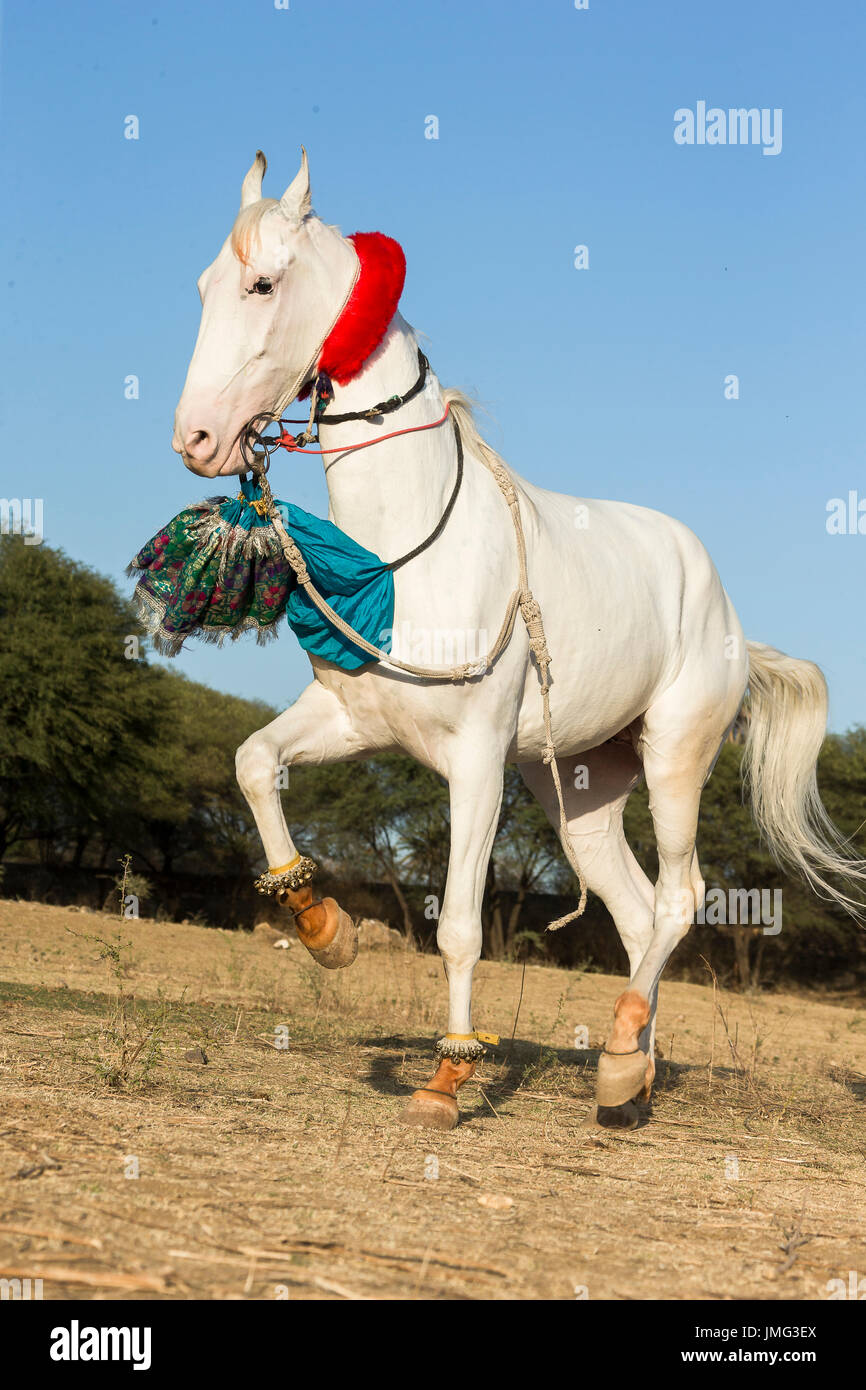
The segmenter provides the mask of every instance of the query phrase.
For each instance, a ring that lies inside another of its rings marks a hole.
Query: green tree
[[[572,873],[562,851],[558,836],[542,808],[526,787],[516,766],[506,765],[504,776],[503,798],[496,837],[487,872],[484,920],[486,953],[496,959],[512,958],[515,953],[520,921],[529,894],[541,892],[565,892],[572,881]]]
[[[411,942],[416,940],[414,917],[407,886],[425,860],[430,863],[430,842],[422,849],[421,827],[447,826],[447,789],[441,778],[407,757],[388,754],[362,762],[352,762],[321,769],[302,769],[292,772],[288,810],[294,824],[304,827],[304,834],[324,858],[330,859],[333,871],[354,878],[381,878],[390,885],[399,905],[404,933]]]
[[[742,746],[726,743],[702,795],[697,838],[698,855],[708,889],[782,890],[782,932],[768,937],[760,926],[734,924],[694,926],[673,957],[678,964],[707,955],[721,976],[732,974],[741,989],[757,988],[769,970],[771,976],[821,980],[849,965],[860,968],[866,959],[866,933],[844,909],[816,894],[798,874],[777,864],[761,840],[742,790],[741,772]],[[866,793],[866,730],[857,728],[844,735],[829,735],[819,758],[818,782],[828,813],[859,854],[866,853],[862,822]],[[646,787],[642,785],[630,799],[625,812],[625,831],[636,856],[653,882],[657,874],[657,861]]]
[[[261,847],[251,812],[237,785],[234,764],[235,750],[250,734],[274,717],[274,712],[264,704],[232,697],[190,681],[174,671],[158,668],[154,671],[156,703],[151,735],[142,751],[142,771],[133,806],[128,807],[125,841],[144,859],[165,874],[179,868],[231,872],[244,871],[261,856]],[[153,697],[153,679],[148,694]]]
[[[122,805],[133,795],[142,767],[142,745],[152,718],[138,663],[126,658],[128,636],[140,631],[131,611],[109,581],[51,548],[25,545],[21,537],[0,537],[0,857],[25,834],[60,843],[80,841],[95,832],[110,806]]]

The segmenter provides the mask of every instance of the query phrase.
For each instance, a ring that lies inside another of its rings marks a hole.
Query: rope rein
[[[314,586],[299,547],[287,530],[266,476],[269,458],[256,454],[250,465],[262,492],[262,502],[278,536],[283,554],[295,574],[298,584],[320,612],[346,639],[386,667],[418,678],[456,683],[485,674],[504,651],[511,638],[518,607],[527,630],[530,648],[539,672],[545,741],[542,759],[550,768],[559,812],[559,833],[563,849],[580,889],[578,908],[548,924],[547,931],[555,931],[581,916],[587,901],[587,884],[571,844],[552,729],[550,705],[550,658],[540,607],[529,587],[525,538],[517,490],[504,464],[484,457],[483,462],[493,476],[509,508],[514,529],[518,563],[518,586],[510,596],[498,636],[485,657],[454,667],[427,668],[400,661],[372,645],[339,616]],[[321,455],[352,452],[393,437],[440,426],[449,415],[450,401],[441,417],[428,424],[400,430],[339,449],[304,449],[312,438],[313,425],[318,423],[319,385],[318,379],[311,390],[311,409],[307,429],[293,440],[284,430],[276,443],[289,450]],[[463,446],[457,421],[452,418],[457,450],[457,479],[449,501],[435,531],[419,546],[388,566],[392,571],[419,555],[442,532],[455,504],[463,473]],[[391,412],[420,390],[428,367],[422,353],[418,353],[423,371],[418,383],[403,397],[394,397],[369,411],[327,418],[323,423],[336,423]]]

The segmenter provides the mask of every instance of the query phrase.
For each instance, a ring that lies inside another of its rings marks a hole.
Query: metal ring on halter
[[[269,412],[262,412],[248,421],[241,432],[239,442],[241,455],[246,466],[254,473],[265,473],[269,470],[271,453],[280,445],[278,439],[265,436],[261,431],[273,424],[280,424],[279,419]]]

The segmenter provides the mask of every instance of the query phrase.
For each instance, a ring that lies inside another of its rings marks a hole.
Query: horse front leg
[[[446,887],[436,938],[443,959],[449,991],[448,1033],[436,1043],[439,1066],[426,1086],[414,1092],[399,1117],[403,1124],[449,1130],[458,1124],[457,1091],[472,1075],[484,1049],[473,1028],[471,1014],[472,975],[482,947],[482,903],[487,867],[497,828],[503,790],[503,750],[480,746],[480,741],[461,745],[458,756],[449,760],[454,770],[449,778],[451,839]]]
[[[255,882],[260,891],[271,895],[292,914],[299,939],[322,966],[332,969],[352,964],[357,952],[357,928],[333,898],[318,899],[313,890],[314,862],[297,850],[286,825],[279,793],[280,770],[284,768],[344,761],[371,751],[357,733],[342,702],[316,680],[307,687],[292,707],[246,740],[236,753],[236,777],[255,819],[267,858],[268,870]]]

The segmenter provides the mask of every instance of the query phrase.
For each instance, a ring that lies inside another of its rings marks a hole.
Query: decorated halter
[[[309,443],[318,419],[334,397],[334,382],[343,387],[354,378],[379,346],[397,309],[406,279],[406,257],[399,243],[380,232],[355,232],[349,238],[357,258],[357,268],[352,287],[320,345],[310,367],[300,375],[300,385],[289,388],[289,401],[310,398],[311,406],[305,442]],[[263,433],[267,425],[303,424],[303,421],[289,421],[270,411],[264,411],[248,421],[240,436],[240,452],[247,466],[258,472],[275,448],[292,448],[292,442],[284,442],[285,430],[276,438]],[[334,420],[372,418],[383,411],[374,408]]]
[[[303,373],[302,384],[292,398],[311,400],[308,420],[289,419],[264,411],[249,421],[242,432],[240,442],[242,457],[252,472],[266,471],[272,451],[280,447],[294,452],[317,440],[316,428],[333,397],[333,384],[345,385],[352,381],[381,343],[397,309],[405,281],[406,260],[399,243],[379,232],[356,233],[349,237],[358,258],[358,271],[348,296],[318,350],[310,374]],[[422,391],[430,365],[419,351],[419,378],[409,390],[361,411],[328,416],[327,423],[336,424],[356,420],[373,420],[398,409]],[[294,436],[284,426],[306,422],[306,430]],[[275,424],[280,425],[280,435],[265,435],[264,430]],[[345,446],[340,450],[315,452],[346,452]]]
[[[372,446],[398,436],[437,428],[449,417],[449,404],[435,421],[378,435],[365,441],[330,449],[307,447],[319,443],[319,423],[334,425],[360,420],[371,422],[398,410],[423,391],[430,365],[422,350],[418,351],[419,376],[403,394],[396,394],[364,410],[323,416],[333,397],[333,384],[346,385],[356,376],[381,343],[397,309],[405,281],[406,260],[399,243],[379,232],[351,234],[350,238],[358,258],[358,272],[348,296],[317,353],[313,371],[294,398],[311,400],[307,421],[262,412],[249,421],[240,435],[240,452],[263,494],[262,508],[267,511],[271,491],[265,477],[276,449],[313,455],[344,454]],[[463,446],[457,424],[453,421],[457,453],[457,470],[453,490],[437,525],[425,539],[406,554],[386,564],[392,572],[423,552],[440,535],[455,505],[463,477]],[[306,428],[294,435],[285,426],[306,423]],[[279,435],[267,435],[263,431],[278,424]]]

